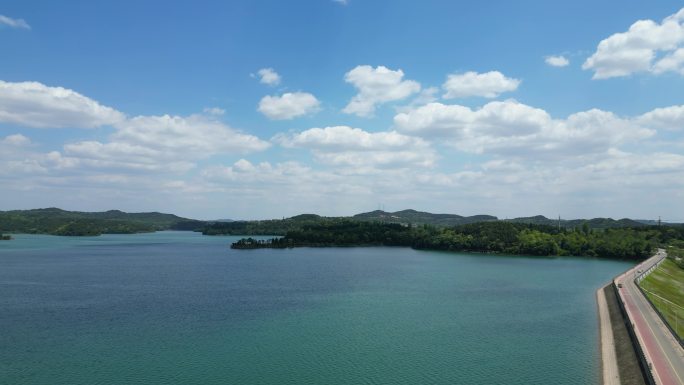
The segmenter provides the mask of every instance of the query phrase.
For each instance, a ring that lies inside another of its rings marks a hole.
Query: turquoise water
[[[631,265],[613,261],[572,258],[548,259],[418,251],[405,248],[343,248],[272,250],[231,250],[228,246],[234,237],[205,237],[197,233],[163,232],[154,234],[118,235],[84,238],[19,235],[14,241],[0,242],[0,383],[7,384],[562,384],[590,384],[599,382],[598,336],[594,290]]]

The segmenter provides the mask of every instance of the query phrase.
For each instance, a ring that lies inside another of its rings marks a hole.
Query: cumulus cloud
[[[213,118],[201,115],[192,115],[187,117],[163,115],[164,116],[139,116],[123,121],[116,125],[116,132],[111,135],[108,142],[92,141],[83,141],[66,144],[64,148],[64,154],[59,153],[53,154],[53,160],[62,168],[81,167],[144,170],[162,170],[174,172],[184,172],[194,167],[196,161],[218,154],[245,154],[264,150],[271,145],[252,135],[239,132]]]
[[[217,119],[225,112],[217,108],[205,109],[203,114],[184,116],[141,116],[127,118],[124,114],[71,90],[60,87],[49,87],[36,82],[10,83],[0,81],[0,122],[10,123],[33,127],[64,127],[87,128],[109,125],[115,129],[107,140],[92,140],[64,143],[63,150],[46,153],[36,152],[28,138],[20,134],[11,135],[0,139],[0,160],[6,170],[59,171],[63,177],[66,173],[83,174],[105,172],[113,173],[132,172],[185,172],[194,167],[198,161],[219,154],[237,155],[261,151],[270,147],[270,143],[232,128]]]
[[[684,186],[684,156],[665,152],[642,154],[625,152],[611,148],[592,158],[567,159],[563,162],[550,162],[537,158],[517,159],[507,157],[471,163],[463,167],[438,169],[413,167],[388,169],[373,173],[349,173],[346,168],[318,169],[297,162],[275,163],[264,162],[258,163],[242,159],[229,166],[212,166],[201,172],[206,181],[226,190],[225,194],[239,194],[246,202],[254,198],[256,207],[260,207],[266,202],[286,208],[292,214],[307,212],[344,215],[365,210],[369,202],[375,203],[378,199],[397,210],[409,206],[464,214],[493,213],[502,216],[528,215],[530,206],[538,213],[556,213],[560,204],[564,209],[563,216],[594,217],[624,211],[624,207],[633,207],[634,197],[643,197],[645,186],[656,184],[664,186],[658,191],[659,196],[674,202]],[[647,200],[638,207],[646,212],[658,206]],[[337,203],[331,207],[329,203],[332,198]],[[492,188],[492,186],[511,186],[506,188]],[[637,212],[622,215],[639,216]]]
[[[325,215],[339,215],[347,212],[353,212],[365,205],[373,194],[373,188],[383,188],[385,176],[395,172],[389,171],[370,178],[366,175],[345,174],[338,170],[318,169],[296,162],[273,163],[269,162],[251,162],[246,159],[241,159],[231,165],[214,165],[206,168],[201,173],[204,183],[222,190],[221,196],[231,196],[243,203],[237,206],[233,205],[231,211],[242,210],[246,216],[254,218],[256,209],[262,217],[271,218],[275,215],[272,207],[279,207],[279,215],[294,215],[306,212],[313,212]],[[392,175],[392,180],[396,184],[396,175]],[[334,201],[334,205],[329,204]]]
[[[261,68],[257,73],[260,79],[261,83],[271,86],[275,86],[281,83],[281,78],[279,74],[272,68]]]
[[[566,57],[562,56],[547,56],[545,59],[545,63],[551,66],[556,67],[564,67],[569,65],[569,61]]]
[[[614,34],[600,42],[595,53],[584,62],[582,69],[594,71],[593,79],[602,79],[625,76],[640,72],[650,72],[655,74],[672,71],[684,74],[684,24],[684,7],[679,12],[667,17],[660,23],[650,20],[640,20],[631,25],[628,31]]]
[[[473,109],[459,105],[447,105],[439,103],[432,103],[408,112],[397,114],[394,119],[395,125],[400,131],[422,136],[444,138],[457,149],[467,152],[519,156],[517,157],[559,156],[592,154],[605,151],[609,148],[626,142],[646,138],[655,134],[655,130],[640,126],[634,119],[623,119],[610,112],[594,109],[573,114],[564,119],[554,119],[546,111],[511,100],[500,102],[491,102],[478,109]]]
[[[418,82],[410,80],[403,80],[404,74],[402,70],[391,70],[383,66],[379,66],[375,68],[368,65],[359,65],[345,74],[345,81],[353,85],[358,90],[358,94],[352,98],[348,104],[343,110],[343,112],[363,117],[367,117],[372,116],[377,105],[393,101],[401,100],[411,95],[420,91],[421,87]]]
[[[430,103],[408,112],[397,114],[394,118],[395,125],[402,131],[417,134],[432,135],[440,137],[463,137],[471,135],[475,132],[482,134],[496,136],[509,136],[524,135],[536,132],[551,121],[550,116],[543,110],[525,105],[512,100],[500,102],[491,102],[476,110],[460,105],[448,105],[440,103]]]
[[[7,179],[20,179],[32,174],[42,174],[47,172],[47,168],[41,164],[40,157],[33,149],[31,140],[27,137],[21,134],[12,134],[0,139],[0,185],[8,183]]]
[[[38,128],[92,128],[121,122],[126,117],[120,112],[101,104],[72,90],[60,87],[50,87],[38,82],[19,82],[15,83],[0,81],[0,123],[9,123]]]
[[[124,114],[71,90],[60,87],[49,87],[37,82],[12,83],[0,81],[0,122],[43,128],[56,127],[89,128],[111,125],[115,130],[106,141],[91,140],[66,143],[61,151],[55,151],[45,154],[23,149],[32,143],[27,137],[17,134],[0,139],[0,144],[5,155],[14,157],[12,167],[17,168],[18,158],[26,158],[22,165],[30,164],[33,169],[39,169],[34,165],[40,165],[41,170],[71,170],[83,172],[106,169],[112,171],[126,170],[183,172],[193,168],[196,162],[216,154],[244,154],[265,150],[271,144],[252,135],[243,133],[228,126],[217,119],[225,112],[217,108],[205,109],[203,114],[185,116],[141,116],[126,118]]]
[[[196,154],[205,154],[209,155],[222,152],[237,153],[246,153],[263,150],[269,147],[269,144],[252,135],[242,133],[229,127],[220,121],[199,115],[192,115],[187,117],[163,115],[164,116],[139,116],[125,121],[117,125],[117,132],[111,136],[114,140],[174,151]]]
[[[312,114],[320,110],[320,103],[314,95],[304,92],[295,92],[293,93],[285,93],[279,96],[272,96],[268,95],[262,98],[257,110],[272,120],[287,120],[306,115]]]
[[[684,155],[662,152],[647,154],[640,154],[630,153],[614,149],[610,149],[606,157],[600,161],[588,165],[583,168],[589,171],[614,174],[616,173],[625,174],[657,174],[669,172],[676,172],[681,174],[684,170]]]
[[[274,165],[269,162],[263,162],[255,164],[243,158],[229,166],[217,165],[208,167],[202,171],[202,175],[207,179],[217,181],[243,182],[265,182],[277,184],[292,182],[292,178],[300,178],[312,173],[311,168],[300,163],[296,162],[286,162],[274,164]]]
[[[438,95],[440,91],[438,87],[427,87],[429,88],[422,89],[419,94],[414,97],[407,105],[401,106],[396,107],[395,110],[399,112],[406,112],[412,110],[413,108],[437,101],[439,99]]]
[[[638,117],[637,121],[644,126],[659,129],[663,129],[677,131],[684,131],[684,105],[673,106],[662,108],[657,108]]]
[[[63,154],[56,151],[48,154],[48,159],[55,168],[64,170],[69,169],[77,169],[82,172],[95,170],[99,172],[105,171],[114,172],[124,171],[128,173],[133,172],[185,172],[193,168],[195,163],[185,160],[188,156],[178,157],[172,157],[161,151],[142,146],[118,142],[103,143],[96,141],[82,141],[65,145]]]
[[[4,25],[10,27],[10,28],[25,29],[30,30],[31,28],[30,26],[25,20],[21,19],[15,19],[2,15],[0,15],[0,25]]]
[[[433,165],[436,159],[436,155],[429,143],[422,139],[401,134],[395,131],[383,132],[370,132],[346,126],[334,126],[322,128],[313,128],[298,133],[287,135],[282,134],[274,137],[274,141],[287,148],[306,148],[312,150],[316,159],[324,163],[335,165],[353,166],[365,170],[376,167],[387,168],[412,166],[429,167]]]
[[[27,145],[31,143],[30,139],[23,135],[19,134],[14,134],[6,137],[1,140],[0,139],[0,143],[4,144],[5,145],[18,147]]]
[[[684,76],[684,48],[680,48],[668,54],[656,62],[653,67],[653,73],[660,74],[666,72],[677,72]]]
[[[443,85],[443,89],[447,92],[442,96],[446,99],[461,98],[476,96],[490,98],[496,97],[502,93],[516,90],[521,82],[520,80],[506,77],[500,71],[492,71],[484,73],[479,73],[472,71],[461,74],[450,74]]]
[[[373,150],[406,147],[418,144],[422,146],[425,144],[421,139],[408,136],[393,131],[372,133],[358,128],[354,128],[346,126],[332,126],[334,127],[316,128],[312,128],[296,134],[290,135],[282,135],[276,136],[276,141],[287,147],[301,147],[314,146],[318,148],[328,148],[342,150],[350,149],[359,150]]]

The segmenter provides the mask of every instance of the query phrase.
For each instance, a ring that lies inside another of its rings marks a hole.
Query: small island
[[[13,238],[9,235],[7,235],[0,233],[0,240],[10,240]]]

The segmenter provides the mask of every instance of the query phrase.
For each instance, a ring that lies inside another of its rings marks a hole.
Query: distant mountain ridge
[[[63,235],[97,235],[105,233],[133,233],[172,230],[200,231],[209,235],[227,234],[238,235],[285,235],[288,231],[300,229],[307,226],[344,220],[349,221],[395,223],[405,225],[429,225],[441,227],[451,227],[484,222],[506,222],[567,228],[571,229],[586,226],[592,229],[633,228],[651,225],[658,222],[641,220],[604,218],[561,220],[548,218],[541,215],[503,220],[491,215],[481,215],[465,216],[454,214],[431,213],[409,209],[392,212],[377,210],[344,217],[325,217],[314,214],[301,214],[289,218],[265,220],[237,221],[224,220],[206,221],[195,220],[158,212],[127,213],[119,210],[112,210],[101,212],[68,211],[53,207],[40,209],[0,211],[0,233],[33,233]],[[669,223],[665,225],[679,225]]]
[[[131,233],[148,232],[160,230],[197,228],[205,223],[169,214],[156,212],[134,213],[128,213],[117,210],[112,210],[101,212],[90,212],[68,211],[53,207],[28,210],[22,210],[0,211],[0,232],[29,233],[36,233],[60,235],[98,235],[104,233]]]
[[[487,215],[463,216],[455,214],[436,214],[409,209],[393,212],[388,212],[381,210],[377,210],[369,212],[357,214],[351,218],[364,221],[378,221],[395,223],[429,224],[443,226],[452,226],[478,222],[495,221],[499,219],[495,216]]]
[[[648,226],[645,223],[627,218],[617,220],[610,218],[577,219],[568,220],[558,219],[552,219],[539,215],[538,216],[528,217],[523,217],[504,220],[509,222],[555,226],[559,226],[563,228],[570,228],[581,227],[586,223],[589,228],[596,229],[618,228],[631,227],[637,227]]]
[[[515,223],[534,224],[538,225],[557,226],[564,228],[570,228],[581,227],[586,223],[589,228],[598,229],[633,227],[639,227],[657,224],[655,221],[635,220],[624,218],[617,220],[610,218],[602,218],[561,220],[549,218],[542,215],[509,219],[500,219],[496,216],[486,215],[463,216],[455,214],[436,214],[409,209],[393,212],[388,212],[380,210],[357,214],[351,218],[364,221],[376,221],[392,223],[415,224],[427,224],[439,226],[454,226],[472,223],[495,221],[503,221]]]

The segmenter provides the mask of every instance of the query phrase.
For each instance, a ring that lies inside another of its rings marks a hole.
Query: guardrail
[[[663,258],[655,264],[645,271],[643,272],[635,278],[635,282],[638,287],[638,283],[639,283],[649,275],[656,269],[664,262],[666,258]]]

